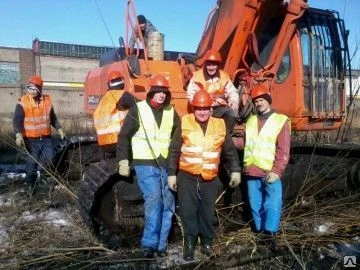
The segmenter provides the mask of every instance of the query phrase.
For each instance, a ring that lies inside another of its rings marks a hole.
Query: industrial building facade
[[[32,49],[0,47],[0,87],[1,95],[0,118],[0,132],[5,133],[12,132],[12,120],[13,114],[18,98],[22,96],[28,80],[31,75],[40,75],[44,81],[43,93],[51,95],[55,111],[59,118],[61,123],[67,122],[67,129],[71,128],[71,120],[85,118],[83,84],[89,70],[93,69],[99,66],[100,55],[113,50],[113,48],[60,43],[43,41],[34,39]]]

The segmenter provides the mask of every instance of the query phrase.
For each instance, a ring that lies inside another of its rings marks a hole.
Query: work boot
[[[210,238],[202,237],[201,240],[201,253],[207,256],[211,256],[213,252],[212,245],[212,238]]]
[[[272,232],[265,231],[263,237],[263,242],[266,247],[271,251],[273,252],[277,252],[279,249],[277,245],[276,234]]]
[[[144,248],[142,249],[143,253],[143,256],[146,258],[153,258],[154,256],[154,249],[150,248]]]
[[[184,246],[183,257],[185,261],[189,261],[194,260],[195,246],[196,248],[197,240],[197,236],[190,235],[186,235],[184,241]]]

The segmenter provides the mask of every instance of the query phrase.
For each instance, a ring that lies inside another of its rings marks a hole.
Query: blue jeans
[[[53,163],[55,156],[55,152],[53,146],[52,141],[50,137],[46,137],[39,139],[26,139],[26,143],[28,151],[31,156],[26,156],[26,176],[25,181],[31,182],[35,182],[37,175],[37,170],[42,169],[40,168],[45,167],[48,169],[53,169]],[[38,165],[41,164],[41,166]]]
[[[276,233],[279,229],[282,207],[282,187],[281,180],[279,179],[272,183],[268,185],[264,180],[264,178],[247,176],[248,197],[255,227],[256,231],[266,231],[272,233]]]
[[[138,183],[143,195],[144,200],[145,216],[144,232],[141,241],[141,248],[151,248],[155,250],[166,250],[167,246],[167,241],[172,222],[172,217],[175,210],[175,201],[174,196],[168,187],[167,178],[168,175],[166,169],[152,166],[139,165],[134,166],[136,173]]]

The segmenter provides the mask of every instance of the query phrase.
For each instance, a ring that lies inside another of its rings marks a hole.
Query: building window
[[[0,60],[0,83],[1,85],[10,84],[18,84],[20,80],[19,71],[19,63],[13,62],[1,62]]]

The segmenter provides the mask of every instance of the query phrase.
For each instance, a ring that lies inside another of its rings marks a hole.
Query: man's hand
[[[225,99],[219,97],[215,99],[216,104],[220,106],[224,106],[228,104],[227,103]]]
[[[231,175],[229,185],[232,189],[233,188],[239,185],[241,181],[241,173],[239,172],[232,172]]]
[[[270,184],[275,182],[276,181],[280,179],[279,175],[273,172],[270,172],[266,177],[265,179],[266,183]]]
[[[129,162],[128,160],[122,160],[120,161],[119,162],[119,174],[122,176],[128,177],[130,175],[130,171]]]
[[[168,176],[168,183],[169,189],[170,189],[174,191],[178,190],[177,189],[177,179],[176,175],[171,175],[173,176]]]
[[[23,135],[20,133],[16,133],[16,139],[15,141],[17,146],[22,147],[26,146],[25,145],[24,138],[23,140]]]
[[[61,128],[57,130],[59,134],[61,139],[64,140],[64,139],[66,136],[66,135],[62,128]]]

